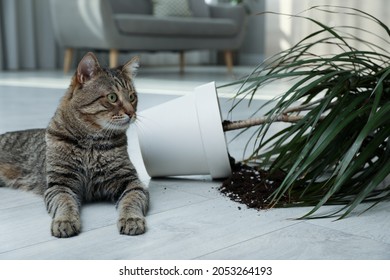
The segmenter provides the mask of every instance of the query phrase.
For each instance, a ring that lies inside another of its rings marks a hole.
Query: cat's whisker
[[[144,125],[148,122],[151,123],[149,122],[153,122],[155,121],[151,119],[142,115],[141,116],[137,116],[137,118],[134,123],[134,124],[141,133],[145,131],[145,127],[147,127]]]
[[[117,131],[118,131],[117,126],[111,119],[110,121],[106,122],[104,126],[103,126],[101,130],[103,133],[103,137],[106,139],[111,139],[113,134]]]
[[[104,139],[109,139],[109,133],[110,127],[110,123],[106,122],[102,128],[93,135],[96,136],[102,135]]]
[[[115,124],[114,124],[110,122],[112,121],[108,122],[108,125],[106,131],[108,140],[109,138],[110,140],[115,130]]]
[[[135,119],[134,123],[137,124],[141,123],[141,125],[143,121],[148,120],[148,118],[141,114],[142,115],[137,115],[137,117]]]
[[[139,128],[143,128],[145,123],[147,122],[151,123],[155,122],[155,120],[151,118],[141,115],[137,115],[137,118],[135,122],[133,123]]]
[[[136,116],[138,117],[133,120],[135,121],[132,121],[132,124],[138,128],[142,128],[143,127],[142,124],[142,120],[143,116],[141,116],[141,120],[139,116]]]

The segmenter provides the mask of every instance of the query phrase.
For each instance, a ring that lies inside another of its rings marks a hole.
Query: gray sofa
[[[190,50],[220,50],[225,52],[225,62],[230,72],[232,68],[232,52],[240,47],[244,36],[246,20],[246,16],[244,8],[240,6],[222,5],[208,5],[202,0],[189,0],[189,6],[192,13],[191,17],[160,17],[153,15],[153,4],[151,0],[51,0],[51,11],[54,31],[58,44],[65,48],[64,71],[68,72],[72,59],[73,49],[100,50],[109,50],[110,67],[117,65],[119,51],[177,51],[180,55],[180,68],[184,70],[184,52]]]

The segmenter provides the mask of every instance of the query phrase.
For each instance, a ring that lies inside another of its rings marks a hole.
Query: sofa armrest
[[[245,8],[241,5],[237,5],[235,6],[227,4],[218,4],[216,5],[209,5],[210,11],[210,17],[213,18],[226,18],[234,20],[238,26],[242,26],[245,24],[246,20],[246,13]]]

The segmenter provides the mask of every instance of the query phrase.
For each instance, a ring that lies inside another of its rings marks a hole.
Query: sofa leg
[[[114,68],[117,67],[118,63],[118,60],[119,54],[118,50],[114,49],[110,49],[109,56],[109,66],[110,68]]]
[[[180,51],[179,54],[179,60],[180,74],[184,74],[185,62],[185,55],[184,51]]]
[[[228,73],[232,73],[233,67],[233,52],[229,50],[225,50],[227,51],[224,51],[224,55],[225,63],[227,67]]]
[[[73,55],[73,50],[72,48],[68,48],[65,50],[64,59],[64,66],[63,70],[65,74],[69,72],[71,66]]]

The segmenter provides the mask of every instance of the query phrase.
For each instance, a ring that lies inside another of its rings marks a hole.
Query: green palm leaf
[[[249,142],[254,142],[253,153],[245,160],[258,169],[266,169],[270,175],[281,170],[285,173],[284,181],[270,196],[271,201],[270,206],[314,205],[313,209],[302,218],[311,218],[322,205],[333,204],[342,204],[346,206],[324,217],[347,217],[362,201],[371,203],[367,209],[390,197],[390,183],[381,188],[377,188],[389,176],[390,170],[390,54],[384,51],[390,47],[389,38],[383,38],[382,42],[388,46],[379,46],[350,34],[354,29],[376,35],[361,28],[352,26],[330,27],[314,19],[300,15],[288,15],[312,22],[320,29],[306,36],[294,46],[275,55],[254,69],[252,73],[243,79],[227,85],[240,85],[231,109],[232,113],[238,104],[249,98],[248,106],[253,105],[252,100],[256,94],[261,96],[261,89],[269,84],[284,81],[295,82],[287,92],[255,110],[255,117],[263,109],[271,104],[274,106],[264,114],[270,120],[257,128]],[[326,5],[313,7],[309,9],[327,13],[334,13],[333,8],[338,8],[337,12],[371,21],[382,27],[390,38],[390,30],[385,24],[375,17],[357,9]],[[298,114],[302,117],[296,122],[273,135],[268,135],[276,116]],[[311,50],[320,44],[335,45],[341,52],[326,56],[315,55]],[[354,40],[364,44],[369,49],[359,50],[351,46]],[[290,196],[290,204],[280,203],[280,198]],[[294,111],[290,108],[301,108]]]

